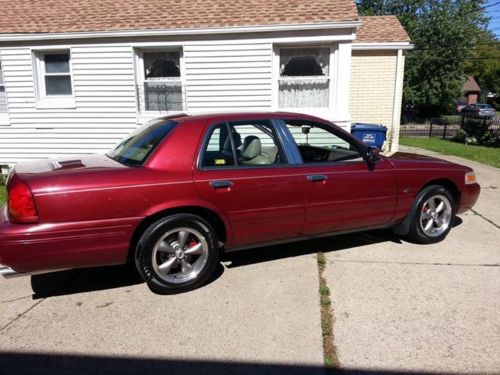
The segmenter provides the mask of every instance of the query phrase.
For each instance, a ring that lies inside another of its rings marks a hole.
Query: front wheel
[[[417,196],[412,208],[410,224],[409,238],[416,242],[426,244],[435,243],[444,239],[451,229],[454,222],[455,214],[455,200],[449,190],[442,186],[436,185],[432,185],[422,190]]]
[[[179,214],[166,217],[154,223],[144,232],[137,246],[135,258],[137,269],[152,291],[162,294],[173,294],[187,291],[197,288],[208,279],[215,269],[219,253],[216,235],[210,224],[200,217],[188,214]]]

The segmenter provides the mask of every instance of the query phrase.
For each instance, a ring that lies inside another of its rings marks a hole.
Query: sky
[[[498,40],[499,38],[500,40],[500,5],[499,0],[488,0],[486,6],[490,5],[494,6],[490,6],[486,9],[488,16],[492,18],[491,19],[489,24],[489,28],[492,32],[496,34]]]

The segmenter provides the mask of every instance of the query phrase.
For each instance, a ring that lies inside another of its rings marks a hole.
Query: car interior
[[[363,159],[357,147],[351,144],[342,138],[318,125],[313,123],[305,123],[302,121],[287,121],[287,125],[295,140],[304,163],[332,162],[351,161],[362,161]]]
[[[209,143],[204,155],[203,166],[235,166],[232,144],[233,141],[238,165],[247,165],[251,166],[264,165],[281,164],[284,159],[277,144],[277,140],[272,130],[263,124],[246,124],[242,125],[231,125],[231,132],[232,138],[228,136],[227,128],[223,126],[214,129],[210,138]],[[219,146],[214,146],[210,147],[210,144]]]
[[[244,166],[250,166],[282,164],[284,158],[277,139],[270,125],[264,123],[254,123],[230,124],[229,127],[224,124],[219,125],[213,129],[207,144],[203,159],[203,167],[218,167],[239,165]],[[359,161],[364,161],[356,146],[318,124],[290,121],[286,121],[287,125],[297,145],[304,163]],[[230,138],[228,128],[232,134]],[[233,143],[235,152],[233,154]]]

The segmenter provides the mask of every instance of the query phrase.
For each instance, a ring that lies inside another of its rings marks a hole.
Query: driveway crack
[[[0,328],[0,332],[2,332],[18,321],[36,307],[46,300],[46,298],[41,298],[41,299],[32,305],[27,309],[21,313],[15,318]],[[63,288],[79,276],[80,272],[68,278],[52,289],[51,292],[54,293]],[[13,301],[18,300],[27,297],[23,297],[12,300]],[[8,301],[1,301],[4,302],[10,302]]]
[[[321,314],[321,323],[323,347],[323,352],[324,364],[326,368],[334,369],[340,366],[336,348],[334,342],[333,326],[334,322],[333,313],[331,305],[330,290],[324,277],[324,272],[326,265],[326,260],[324,255],[322,252],[318,252],[317,257],[317,261],[319,277],[320,310]]]
[[[7,303],[14,302],[19,300],[26,299],[32,297],[32,295],[26,295],[28,296],[24,296],[8,300],[4,300],[0,301],[0,303]]]
[[[18,315],[17,317],[6,324],[2,327],[0,328],[0,332],[2,332],[5,330],[20,319],[37,306],[45,300],[43,299],[39,301],[38,301],[23,312],[19,314]]]
[[[500,229],[500,225],[497,224],[491,220],[487,218],[475,210],[471,209],[471,213],[472,212],[476,215],[480,217],[494,226],[498,229]]]
[[[500,263],[477,263],[473,264],[453,263],[431,262],[409,262],[387,261],[378,261],[362,260],[340,259],[333,259],[334,262],[359,263],[374,264],[393,264],[406,265],[439,266],[445,266],[468,267],[500,267]]]

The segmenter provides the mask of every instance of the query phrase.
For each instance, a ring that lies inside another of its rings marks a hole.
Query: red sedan
[[[332,123],[314,117],[289,113],[245,113],[196,116],[179,115],[160,119],[138,130],[107,154],[17,164],[11,173],[7,183],[8,205],[0,211],[0,263],[4,265],[0,273],[7,276],[71,268],[118,264],[134,260],[138,270],[153,291],[160,293],[174,293],[192,289],[204,283],[215,268],[220,252],[333,234],[387,228],[420,243],[431,243],[443,240],[452,227],[455,215],[470,209],[476,202],[480,189],[473,171],[467,167],[428,157],[408,154],[397,154],[391,157],[379,156],[377,149],[368,147]]]

